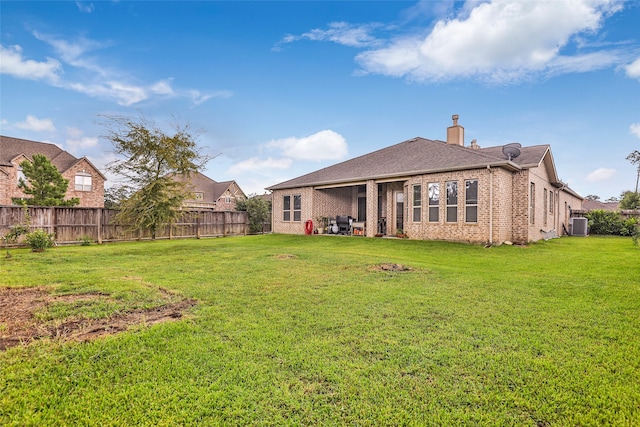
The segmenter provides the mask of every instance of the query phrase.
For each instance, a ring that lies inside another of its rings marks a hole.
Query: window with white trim
[[[20,180],[23,180],[26,184],[27,180],[27,179],[25,175],[21,166],[18,166],[17,173],[17,182],[20,183]]]
[[[530,223],[533,224],[535,223],[535,184],[531,181],[530,186],[529,208]]]
[[[429,222],[439,222],[439,183],[428,183],[428,198]]]
[[[75,191],[92,191],[92,178],[90,174],[84,172],[80,172],[75,175]]]
[[[458,181],[447,181],[446,184],[446,192],[447,190],[446,199],[446,222],[457,222],[458,196]]]
[[[301,220],[301,195],[294,195],[293,197],[294,201],[293,206],[293,221],[298,222],[302,221]]]
[[[290,221],[291,219],[291,196],[287,195],[283,197],[283,221]]]
[[[465,180],[465,222],[470,223],[478,223],[478,182],[477,178],[472,180]]]
[[[545,188],[543,188],[543,209],[542,209],[544,213],[543,219],[543,223],[546,227],[547,223],[547,216],[546,212],[547,200],[547,189]]]
[[[204,199],[204,195],[203,192],[195,192],[195,200],[200,201],[202,201]]]
[[[421,206],[422,200],[421,185],[413,185],[413,222],[421,222]]]

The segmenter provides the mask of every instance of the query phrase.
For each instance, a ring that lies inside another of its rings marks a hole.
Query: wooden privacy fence
[[[151,233],[147,230],[141,231],[133,230],[126,224],[121,224],[113,221],[118,210],[99,208],[65,207],[28,207],[31,230],[42,229],[54,235],[55,241],[60,244],[81,242],[88,238],[99,243],[106,242],[140,240],[151,239]],[[156,239],[215,237],[233,235],[246,235],[249,229],[247,212],[231,211],[185,210],[173,226],[162,227],[156,231]],[[25,223],[25,211],[23,207],[11,206],[0,206],[0,237],[6,235],[12,226]]]

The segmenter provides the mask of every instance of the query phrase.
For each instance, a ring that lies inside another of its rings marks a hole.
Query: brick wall
[[[62,173],[63,177],[69,180],[69,183],[67,193],[67,198],[71,198],[76,197],[80,199],[79,207],[104,207],[104,189],[105,179],[84,159],[82,159],[77,163],[73,167]],[[86,173],[91,175],[91,191],[78,191],[75,187],[75,177],[77,173]]]
[[[62,176],[69,181],[66,197],[67,199],[77,197],[80,199],[79,207],[104,207],[104,186],[105,180],[93,167],[86,159],[82,159],[68,170],[62,173]],[[26,196],[18,186],[18,165],[28,158],[21,156],[14,160],[13,167],[2,166],[2,170],[6,173],[0,173],[4,178],[0,176],[0,204],[5,205],[12,205],[12,198],[20,198]],[[92,179],[92,191],[75,191],[75,174],[83,171],[91,175]]]
[[[395,193],[399,191],[404,193],[404,231],[412,239],[440,240],[500,244],[506,241],[525,243],[543,238],[541,231],[556,228],[560,235],[562,223],[568,223],[568,204],[575,209],[582,204],[579,199],[552,186],[548,181],[546,168],[542,165],[538,168],[514,172],[498,168],[486,168],[413,176],[404,180],[377,184],[374,180],[367,181],[366,191],[367,201],[367,237],[377,234],[378,208],[378,184],[382,188],[382,216],[387,218],[387,235],[394,235],[396,231]],[[304,222],[308,219],[315,221],[320,216],[350,215],[355,218],[357,214],[357,186],[315,190],[309,188],[300,188],[288,190],[277,190],[273,192],[273,232],[304,234]],[[477,222],[465,222],[465,184],[466,180],[478,180]],[[289,221],[282,220],[283,195],[302,194],[302,218],[300,222]],[[457,222],[446,222],[446,185],[447,181],[457,181],[458,188]],[[435,182],[440,184],[439,217],[437,222],[428,222],[428,184]],[[419,221],[413,221],[413,185],[421,185],[421,216]],[[533,223],[530,216],[529,194],[531,182],[535,185]],[[550,190],[554,199],[554,212],[549,211]],[[544,204],[544,190],[547,194],[547,200]]]

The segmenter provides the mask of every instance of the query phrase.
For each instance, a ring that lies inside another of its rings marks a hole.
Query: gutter
[[[491,247],[493,244],[493,170],[491,169],[491,165],[487,164],[487,169],[489,173],[490,183],[490,192],[489,215],[489,237],[488,242]]]

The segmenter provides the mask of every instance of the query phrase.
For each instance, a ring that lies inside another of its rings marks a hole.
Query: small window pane
[[[466,197],[465,195],[467,205],[476,205],[478,201],[478,180],[469,180],[465,182],[466,188]]]
[[[430,206],[429,209],[429,222],[438,222],[439,220],[439,207],[437,206]]]
[[[465,209],[465,216],[466,222],[477,222],[477,206],[467,206]]]

